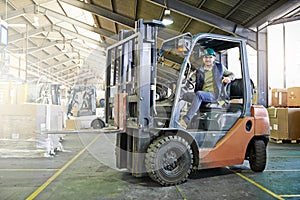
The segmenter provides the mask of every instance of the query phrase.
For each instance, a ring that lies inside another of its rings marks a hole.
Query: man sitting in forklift
[[[234,80],[234,75],[232,72],[228,71],[226,67],[219,63],[215,62],[216,58],[216,52],[211,48],[206,48],[203,53],[203,65],[196,68],[196,83],[194,91],[195,93],[193,100],[190,107],[188,111],[179,121],[179,126],[184,129],[186,129],[189,123],[193,117],[200,107],[202,102],[209,103],[217,103],[223,100],[221,97],[223,84],[227,84]],[[198,54],[198,61],[200,58],[200,54]]]

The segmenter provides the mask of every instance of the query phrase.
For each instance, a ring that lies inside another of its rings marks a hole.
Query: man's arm
[[[235,77],[234,73],[228,70],[227,69],[227,68],[223,66],[223,75],[224,77],[222,81],[223,82],[227,83],[232,81],[236,78]]]

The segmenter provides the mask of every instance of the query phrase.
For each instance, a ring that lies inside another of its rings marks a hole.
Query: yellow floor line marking
[[[183,199],[183,200],[187,200],[187,199],[183,194],[183,192],[181,188],[177,185],[175,185],[176,188],[180,194]]]
[[[0,169],[0,171],[13,171],[11,172],[18,171],[56,171],[60,169],[53,169],[55,168],[47,169],[46,168],[44,169],[36,168],[38,169],[32,168],[33,169],[29,168],[31,169]]]
[[[296,197],[300,197],[300,194],[296,194],[294,195],[280,195],[278,196],[289,198]]]
[[[279,170],[273,169],[275,170],[264,170],[264,172],[300,172],[300,169],[291,169],[283,170]],[[241,172],[246,173],[255,173],[251,170],[241,170]]]
[[[60,169],[51,177],[45,182],[36,190],[29,196],[25,199],[28,200],[32,200],[40,194],[49,184],[53,181],[67,168],[79,157],[102,135],[99,135],[84,148],[76,155],[69,161]]]
[[[300,172],[300,169],[288,169],[286,170],[263,170],[266,172]]]
[[[300,158],[300,156],[268,156],[268,158]]]
[[[247,181],[259,188],[272,196],[280,200],[285,200],[279,195],[278,195],[271,191],[259,184],[245,176],[237,172],[234,172],[234,173],[242,178]]]

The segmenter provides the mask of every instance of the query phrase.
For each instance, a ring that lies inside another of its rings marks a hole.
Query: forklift
[[[120,31],[118,42],[107,49],[107,60],[105,106],[105,122],[117,126],[119,130],[116,140],[116,166],[120,169],[126,169],[135,177],[149,176],[155,181],[164,186],[180,184],[187,180],[192,170],[222,167],[243,164],[245,160],[249,161],[251,171],[262,172],[266,167],[266,149],[269,139],[269,123],[268,112],[264,106],[252,104],[254,88],[249,74],[250,67],[247,60],[246,40],[239,38],[207,33],[194,34],[186,33],[161,42],[158,50],[158,31],[164,27],[160,21],[152,20],[148,21],[141,19],[136,22],[135,31]],[[186,129],[179,127],[178,119],[186,113],[191,103],[187,94],[193,94],[195,85],[195,79],[193,75],[196,68],[191,58],[196,55],[201,59],[203,55],[203,51],[208,48],[212,48],[216,53],[216,60],[235,74],[235,79],[223,87],[223,103],[202,104],[199,110],[194,116]]]
[[[67,106],[67,118],[69,119],[73,119],[79,122],[76,128],[83,129],[93,128],[94,129],[101,129],[106,126],[105,125],[104,120],[103,122],[104,114],[104,106],[101,106],[101,101],[100,103],[100,107],[98,108],[97,106],[96,87],[91,85],[75,85],[70,91],[69,100]]]

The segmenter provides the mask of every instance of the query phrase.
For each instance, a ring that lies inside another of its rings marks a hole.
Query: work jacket
[[[221,100],[222,92],[222,88],[223,86],[222,81],[223,77],[228,77],[232,80],[230,81],[234,80],[234,74],[226,69],[222,64],[215,62],[212,68],[213,77],[214,83],[214,89],[217,99],[217,100]],[[204,66],[200,66],[196,71],[196,83],[194,91],[196,92],[203,89],[204,82],[205,78],[205,73]]]

